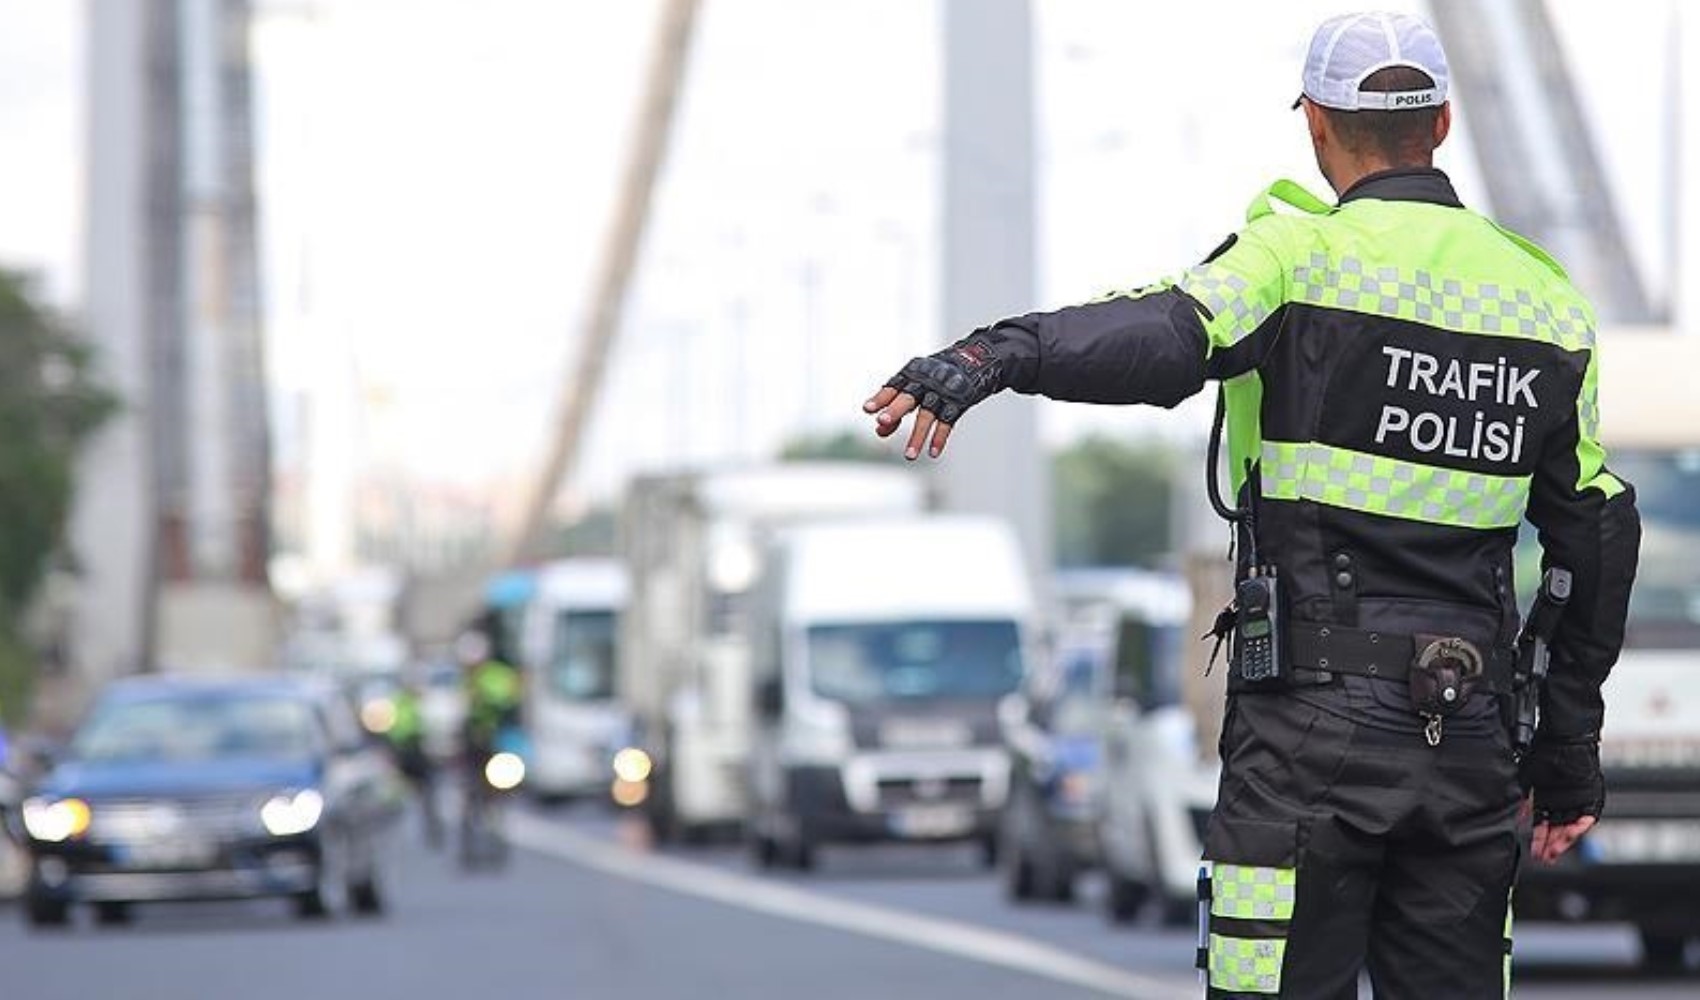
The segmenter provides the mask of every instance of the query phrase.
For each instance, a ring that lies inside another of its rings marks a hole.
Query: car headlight
[[[387,735],[395,725],[397,718],[397,709],[394,701],[386,697],[377,697],[365,702],[360,708],[360,721],[366,730],[376,735]]]
[[[26,830],[33,839],[44,842],[58,843],[80,836],[88,830],[93,817],[89,805],[81,799],[69,798],[54,800],[37,797],[26,800],[22,806],[22,816]]]
[[[517,754],[507,751],[502,751],[490,756],[483,771],[489,785],[498,791],[506,791],[516,788],[523,782],[525,775],[525,765],[523,759]]]
[[[281,793],[272,797],[261,807],[260,816],[265,829],[274,836],[289,836],[304,833],[316,826],[322,815],[324,804],[322,795],[314,789],[306,789],[291,793]]]
[[[649,754],[641,748],[627,746],[618,751],[612,759],[612,769],[618,780],[631,784],[640,784],[647,781],[653,770],[653,762]]]

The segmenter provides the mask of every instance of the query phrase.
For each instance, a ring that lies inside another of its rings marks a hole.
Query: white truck
[[[636,778],[640,787],[622,792],[623,801],[644,808],[660,841],[739,827],[746,817],[753,708],[747,618],[749,597],[760,576],[760,551],[765,538],[781,527],[815,518],[922,511],[929,503],[925,482],[907,468],[869,463],[795,462],[639,477],[630,484],[622,510],[621,543],[630,582],[629,600],[620,624],[616,686],[620,701],[632,714],[634,750],[642,751],[645,766],[621,778]]]
[[[757,734],[752,771],[754,801],[747,834],[758,864],[809,868],[823,843],[881,840],[980,840],[990,861],[999,813],[1007,796],[1010,774],[998,731],[998,703],[1018,687],[1031,654],[1037,619],[1030,579],[1013,530],[1001,520],[964,514],[814,523],[784,532],[771,544],[753,616]]]
[[[616,641],[619,617],[628,597],[625,567],[615,559],[577,558],[550,562],[539,569],[520,639],[520,664],[526,687],[521,718],[529,743],[526,783],[532,794],[547,802],[607,793],[613,780],[611,761],[629,729],[624,710],[616,700]]]
[[[1700,337],[1653,331],[1607,330],[1602,333],[1601,426],[1609,468],[1635,486],[1644,535],[1623,652],[1604,689],[1606,715],[1600,748],[1608,791],[1604,817],[1579,845],[1554,866],[1525,864],[1515,896],[1516,919],[1629,922],[1637,926],[1648,966],[1680,967],[1688,942],[1700,936],[1700,784],[1700,689],[1693,680],[1700,669],[1700,395],[1686,382],[1700,367]],[[1525,587],[1538,579],[1537,552],[1530,539],[1517,575]]]

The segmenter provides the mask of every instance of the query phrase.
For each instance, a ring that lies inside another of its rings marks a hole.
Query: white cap
[[[1399,13],[1370,12],[1337,16],[1323,23],[1312,36],[1303,72],[1303,96],[1321,106],[1342,111],[1419,109],[1438,106],[1447,100],[1449,71],[1445,53],[1433,28],[1420,17]],[[1425,72],[1434,82],[1433,88],[1383,93],[1358,90],[1366,77],[1380,70],[1398,65]]]

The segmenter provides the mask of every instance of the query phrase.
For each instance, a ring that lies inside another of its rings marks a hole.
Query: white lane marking
[[[1138,1000],[1196,1000],[1197,989],[1152,979],[1023,937],[944,918],[924,916],[878,905],[854,902],[652,853],[642,853],[584,835],[515,810],[505,818],[507,836],[517,845],[573,863],[673,891],[793,920],[815,924],[988,963],[1056,981]]]

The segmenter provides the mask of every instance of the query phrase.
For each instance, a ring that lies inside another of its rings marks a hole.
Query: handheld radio
[[[1207,494],[1216,513],[1237,529],[1243,525],[1248,569],[1246,577],[1236,584],[1234,602],[1219,615],[1213,633],[1219,644],[1231,629],[1230,667],[1240,681],[1250,683],[1278,681],[1286,676],[1281,636],[1279,582],[1274,565],[1262,565],[1257,548],[1254,500],[1249,487],[1245,507],[1230,507],[1221,499],[1217,468],[1225,415],[1224,393],[1219,389],[1206,466]],[[1247,484],[1251,479],[1251,461],[1247,459]]]

